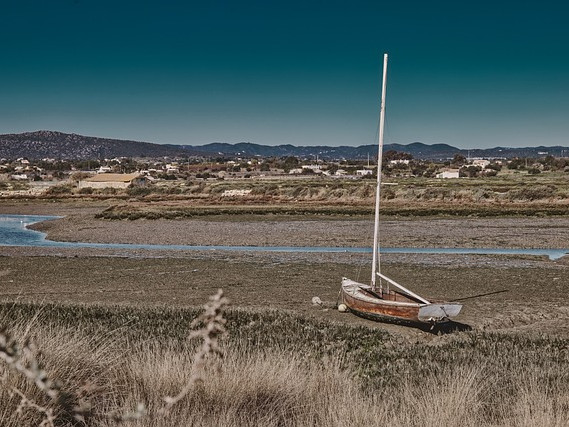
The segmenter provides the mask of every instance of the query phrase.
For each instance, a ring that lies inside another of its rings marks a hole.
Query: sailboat
[[[374,238],[371,283],[365,284],[346,278],[342,278],[341,289],[341,299],[344,307],[340,304],[339,309],[348,310],[358,315],[375,320],[393,323],[429,323],[433,325],[448,321],[459,314],[463,305],[455,303],[431,301],[411,291],[380,272],[379,233],[379,217],[381,182],[381,172],[385,118],[385,108],[386,82],[388,55],[384,53],[379,135],[377,183],[375,206]]]

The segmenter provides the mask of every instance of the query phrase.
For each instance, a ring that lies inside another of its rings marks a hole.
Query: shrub
[[[135,197],[142,197],[148,195],[152,192],[150,188],[146,187],[128,187],[126,191],[128,196]]]
[[[384,199],[390,200],[395,198],[396,194],[394,190],[390,188],[386,188],[382,190],[381,194],[381,198]]]
[[[531,168],[529,168],[527,172],[531,175],[535,175],[541,173],[541,170],[539,168],[533,167]]]
[[[46,194],[51,195],[58,195],[71,194],[73,189],[74,188],[70,185],[67,184],[63,185],[59,185],[53,186],[49,188],[46,190]]]
[[[92,187],[84,187],[79,190],[79,194],[83,194],[88,195],[92,194],[94,190],[93,189]]]
[[[511,190],[508,194],[508,198],[511,200],[534,201],[535,200],[548,199],[554,196],[557,192],[556,187],[552,186],[547,186],[544,185],[540,186],[536,186],[521,188],[523,189]]]
[[[106,195],[113,195],[117,194],[118,190],[116,188],[110,187],[106,187],[100,190],[100,192],[101,194]]]

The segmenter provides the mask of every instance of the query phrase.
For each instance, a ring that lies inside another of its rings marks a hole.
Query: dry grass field
[[[0,318],[22,349],[30,338],[41,352],[25,353],[28,360],[37,360],[49,380],[57,380],[58,390],[66,396],[64,403],[49,397],[41,387],[29,381],[16,370],[2,366],[2,387],[0,393],[2,425],[39,425],[47,416],[30,402],[52,415],[55,425],[115,425],[124,417],[123,425],[142,426],[182,425],[219,426],[381,425],[418,426],[422,425],[563,426],[568,422],[569,369],[567,339],[530,337],[515,333],[473,331],[448,335],[429,342],[410,341],[378,329],[319,321],[280,311],[231,310],[227,312],[227,333],[220,340],[221,357],[209,356],[199,374],[201,378],[180,401],[164,412],[165,397],[176,395],[196,372],[192,367],[198,342],[188,340],[189,326],[198,311],[185,309],[147,309],[49,304],[2,304]],[[78,408],[82,408],[85,423],[73,421]],[[20,391],[29,401],[18,411],[22,397],[13,391]],[[142,404],[145,411],[135,411]],[[135,414],[141,418],[128,421]]]
[[[298,179],[287,177],[280,179],[261,178],[247,179],[179,181],[166,182],[147,188],[136,188],[111,192],[85,193],[68,191],[60,193],[52,192],[48,194],[3,196],[3,202],[21,204],[29,200],[47,204],[56,204],[65,209],[65,205],[104,207],[95,213],[97,217],[108,219],[167,219],[240,214],[293,216],[368,215],[372,213],[375,184],[373,180],[359,180],[326,178]],[[386,185],[382,187],[382,214],[387,216],[410,217],[443,215],[452,217],[561,216],[569,214],[569,189],[567,172],[548,172],[536,175],[530,175],[516,171],[507,171],[494,177],[443,179],[389,177],[384,180]],[[248,195],[226,197],[227,190],[249,190]],[[70,183],[64,187],[71,189]]]

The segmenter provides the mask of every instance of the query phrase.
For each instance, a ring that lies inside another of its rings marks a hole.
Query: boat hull
[[[415,323],[427,323],[432,324],[445,322],[458,315],[462,306],[458,304],[448,303],[424,303],[402,294],[391,291],[387,299],[383,299],[371,292],[370,286],[347,279],[342,279],[341,298],[343,303],[355,314],[370,319],[383,322],[404,324]]]

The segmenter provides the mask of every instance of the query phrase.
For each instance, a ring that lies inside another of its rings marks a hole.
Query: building
[[[96,189],[107,188],[113,188],[124,189],[130,186],[143,187],[149,184],[148,178],[137,173],[125,174],[104,173],[102,174],[98,174],[88,178],[79,181],[78,186],[79,189],[84,188],[92,188]]]
[[[28,178],[27,174],[21,173],[23,174],[14,174],[10,176],[11,179],[17,181],[27,181],[28,179]]]
[[[373,170],[369,169],[362,169],[360,170],[356,170],[356,174],[357,176],[361,176],[372,175],[373,174]]]
[[[301,168],[294,168],[289,171],[289,174],[301,174],[303,173],[303,169]]]
[[[167,174],[175,174],[179,173],[179,165],[174,163],[170,163],[165,165],[165,170]]]
[[[223,197],[237,197],[241,196],[241,197],[249,195],[252,191],[251,189],[235,189],[231,190],[226,190],[220,195]]]
[[[446,171],[441,172],[437,174],[436,173],[436,178],[459,178],[459,170],[448,170]]]
[[[474,166],[478,166],[484,169],[491,163],[489,160],[483,159],[475,159],[471,162]]]

